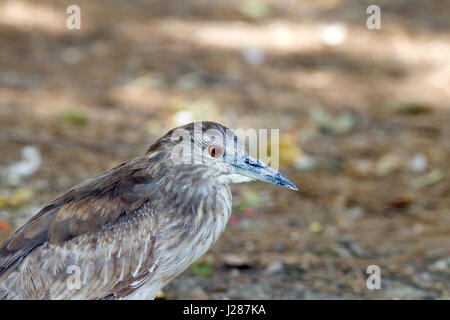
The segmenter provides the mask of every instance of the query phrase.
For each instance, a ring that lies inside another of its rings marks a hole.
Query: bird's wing
[[[152,213],[160,198],[158,186],[152,179],[147,170],[146,158],[142,157],[123,164],[77,186],[55,200],[33,217],[0,246],[0,283],[9,269],[16,267],[25,259],[36,251],[41,250],[40,254],[51,253],[58,248],[63,248],[72,245],[72,252],[79,254],[81,250],[80,246],[88,246],[94,244],[92,250],[99,246],[115,245],[110,241],[116,241],[114,235],[127,229],[130,234],[141,234],[142,239],[137,239],[125,236],[123,243],[115,244],[117,248],[128,245],[130,250],[148,237],[144,230],[134,230],[133,221],[136,221],[136,213],[148,215]],[[128,238],[128,242],[137,241],[135,244],[125,243]],[[92,256],[91,258],[98,260],[98,256]],[[88,264],[87,260],[81,263]]]

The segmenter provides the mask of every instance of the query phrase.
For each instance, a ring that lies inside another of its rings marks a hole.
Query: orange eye
[[[223,154],[223,150],[220,146],[214,145],[212,146],[210,146],[208,150],[209,150],[209,154],[213,157],[218,157],[222,155]]]

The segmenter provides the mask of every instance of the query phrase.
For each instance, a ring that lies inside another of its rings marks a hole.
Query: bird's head
[[[233,131],[215,122],[203,121],[198,121],[173,129],[151,146],[147,153],[151,157],[160,158],[160,161],[170,162],[170,166],[179,166],[184,171],[194,173],[199,180],[208,179],[224,184],[245,182],[255,180],[259,180],[290,189],[297,190],[296,186],[283,175],[263,162],[249,156]],[[166,157],[161,157],[163,153]]]

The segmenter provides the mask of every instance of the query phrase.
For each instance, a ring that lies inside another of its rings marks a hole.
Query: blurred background
[[[96,0],[35,0],[1,0],[0,9],[0,235],[2,242],[53,197],[91,176],[145,152],[149,145],[171,128],[196,120],[214,120],[232,128],[275,128],[280,130],[280,170],[299,187],[298,193],[258,182],[233,187],[234,207],[227,231],[204,257],[165,288],[159,297],[169,299],[301,299],[342,298],[399,299],[450,298],[450,8],[450,1],[389,0],[383,1],[335,0]],[[381,30],[366,29],[367,8],[371,3],[381,6]],[[66,8],[73,3],[81,7],[81,30],[68,30]],[[381,290],[369,290],[366,285],[368,265],[381,267]]]

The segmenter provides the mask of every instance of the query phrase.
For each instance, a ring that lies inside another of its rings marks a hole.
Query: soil
[[[368,1],[334,0],[279,1],[181,0],[76,1],[81,9],[81,30],[66,28],[66,8],[74,1],[48,0],[30,1],[8,0],[0,3],[0,172],[0,240],[4,240],[55,196],[87,178],[146,151],[149,145],[170,129],[191,120],[214,120],[232,128],[279,128],[280,171],[300,188],[297,192],[258,182],[233,186],[234,210],[229,226],[217,243],[200,261],[169,284],[159,296],[166,299],[450,299],[450,71],[450,1],[377,1],[381,9],[381,30],[369,30],[366,25]],[[10,182],[7,168],[20,161],[25,146],[33,146],[43,159],[34,174]],[[368,266],[377,265],[381,273],[381,289],[368,289]]]

